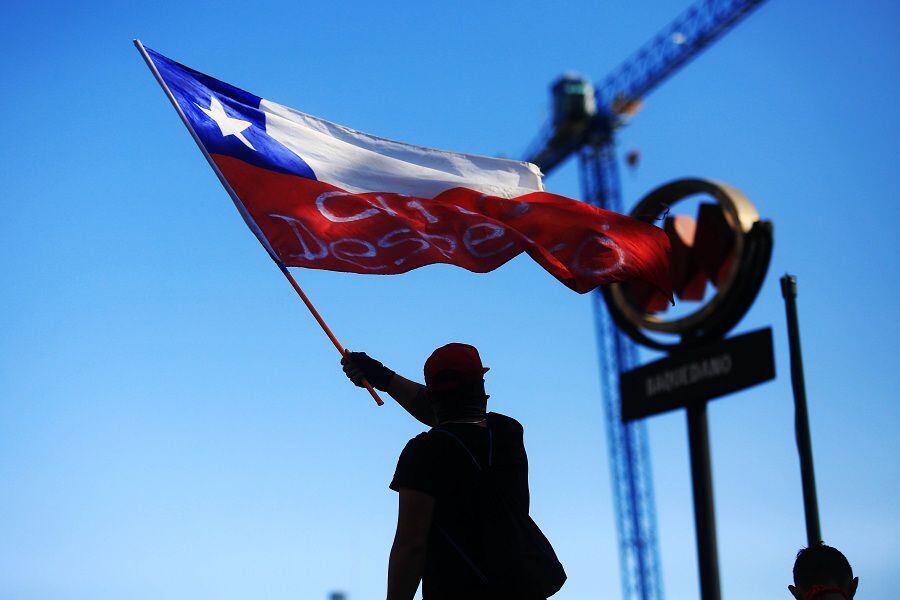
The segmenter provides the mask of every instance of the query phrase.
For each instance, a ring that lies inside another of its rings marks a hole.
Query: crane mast
[[[594,293],[593,298],[596,320],[601,386],[614,505],[617,526],[623,599],[662,600],[663,596],[656,528],[656,517],[646,425],[643,419],[624,424],[620,416],[619,374],[638,365],[637,345],[618,330],[605,306],[602,294]],[[602,208],[622,212],[622,204],[615,147],[612,143],[584,146],[579,153],[581,184],[586,200]]]
[[[637,111],[643,98],[747,16],[766,0],[701,0],[688,8],[594,87],[589,80],[570,74],[563,75],[551,85],[553,117],[535,139],[526,154],[526,160],[535,164],[547,175],[573,154],[578,154],[583,195],[585,200],[601,208],[623,212],[615,142],[615,130],[625,125]],[[657,538],[654,497],[646,427],[642,420],[623,425],[620,413],[619,374],[637,365],[637,347],[613,323],[601,295],[598,291],[594,296],[602,391],[620,556],[623,597],[627,600],[662,600],[663,596]]]

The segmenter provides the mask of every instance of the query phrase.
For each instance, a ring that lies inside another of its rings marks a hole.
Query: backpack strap
[[[489,584],[490,580],[477,566],[466,552],[460,547],[443,527],[437,526],[438,530],[446,540],[456,551],[462,559],[470,568],[477,578],[484,584]],[[483,472],[481,465],[468,447],[458,436],[446,429],[440,428],[433,428],[431,431],[441,432],[453,439],[463,448],[479,472]],[[492,430],[488,427],[489,442],[488,455],[488,467],[492,462]]]
[[[486,575],[478,568],[470,557],[453,539],[442,526],[437,526],[438,531],[442,534],[447,541],[456,551],[462,559],[469,567],[478,579],[484,584],[488,584],[490,581]]]
[[[457,442],[466,452],[479,471],[483,470],[481,465],[469,448],[458,436],[446,429],[438,427],[433,429],[430,431],[440,432],[449,436]],[[489,425],[488,428],[488,435],[489,439],[488,448],[488,467],[492,467],[493,441],[492,431]]]

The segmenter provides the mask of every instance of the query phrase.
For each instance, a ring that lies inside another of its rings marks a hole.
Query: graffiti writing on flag
[[[213,156],[281,261],[288,266],[378,274],[399,274],[428,264],[447,263],[476,272],[490,272],[524,251],[570,288],[583,293],[602,283],[627,277],[632,269],[647,269],[647,264],[634,259],[634,228],[651,228],[646,224],[575,201],[543,192],[510,199],[491,196],[465,188],[451,188],[432,198],[418,198],[396,193],[350,193],[324,182],[286,174],[256,173],[259,168],[228,156]],[[662,247],[647,255],[657,257]]]
[[[294,234],[297,247],[288,251],[288,259],[314,261],[331,257],[370,271],[421,264],[422,258],[434,263],[435,253],[445,260],[453,261],[458,250],[462,249],[475,259],[488,259],[497,256],[521,251],[519,241],[503,226],[493,222],[485,222],[484,217],[460,206],[446,205],[427,210],[422,200],[394,194],[359,195],[336,191],[319,194],[314,203],[317,213],[314,218],[336,224],[347,224],[346,231],[359,229],[359,237],[341,237],[328,242],[314,232],[323,226],[311,226],[302,218],[293,215],[270,213],[270,217],[284,221]],[[467,223],[459,236],[442,226],[442,219],[435,215],[448,208],[460,214],[474,217],[474,222]],[[384,229],[385,224],[392,228],[374,237],[372,233]],[[520,214],[527,212],[528,205],[523,202]]]

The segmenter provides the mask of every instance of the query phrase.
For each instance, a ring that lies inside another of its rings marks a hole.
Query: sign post
[[[707,411],[709,400],[773,379],[775,375],[772,329],[766,328],[669,356],[623,373],[620,382],[622,404],[621,412],[624,422],[686,407],[692,486],[695,511],[695,526],[699,568],[701,596],[704,600],[720,600],[717,544]]]
[[[687,417],[692,487],[695,509],[695,530],[698,556],[701,597],[705,600],[720,600],[720,593],[717,542],[713,496],[711,464],[708,429],[707,401],[698,401],[687,407]]]
[[[701,597],[705,600],[721,600],[707,412],[708,401],[775,378],[771,328],[766,328],[730,338],[724,338],[752,305],[768,270],[772,246],[772,224],[761,220],[753,204],[737,190],[722,183],[697,178],[674,181],[652,191],[635,206],[631,215],[660,217],[674,204],[701,194],[712,197],[716,202],[698,204],[696,221],[687,215],[666,216],[664,227],[672,243],[672,272],[676,293],[682,301],[701,301],[698,309],[666,318],[667,306],[659,304],[642,289],[615,283],[603,291],[611,315],[617,326],[638,343],[669,352],[667,357],[620,374],[621,415],[624,422],[680,408],[686,409]],[[679,336],[676,342],[660,341],[662,334]],[[710,299],[703,301],[710,284],[716,291]]]

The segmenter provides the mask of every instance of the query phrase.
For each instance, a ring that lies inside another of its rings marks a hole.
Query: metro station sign
[[[622,421],[629,421],[687,406],[691,403],[710,400],[775,378],[775,370],[771,328],[767,328],[680,352],[621,374],[620,383]]]

